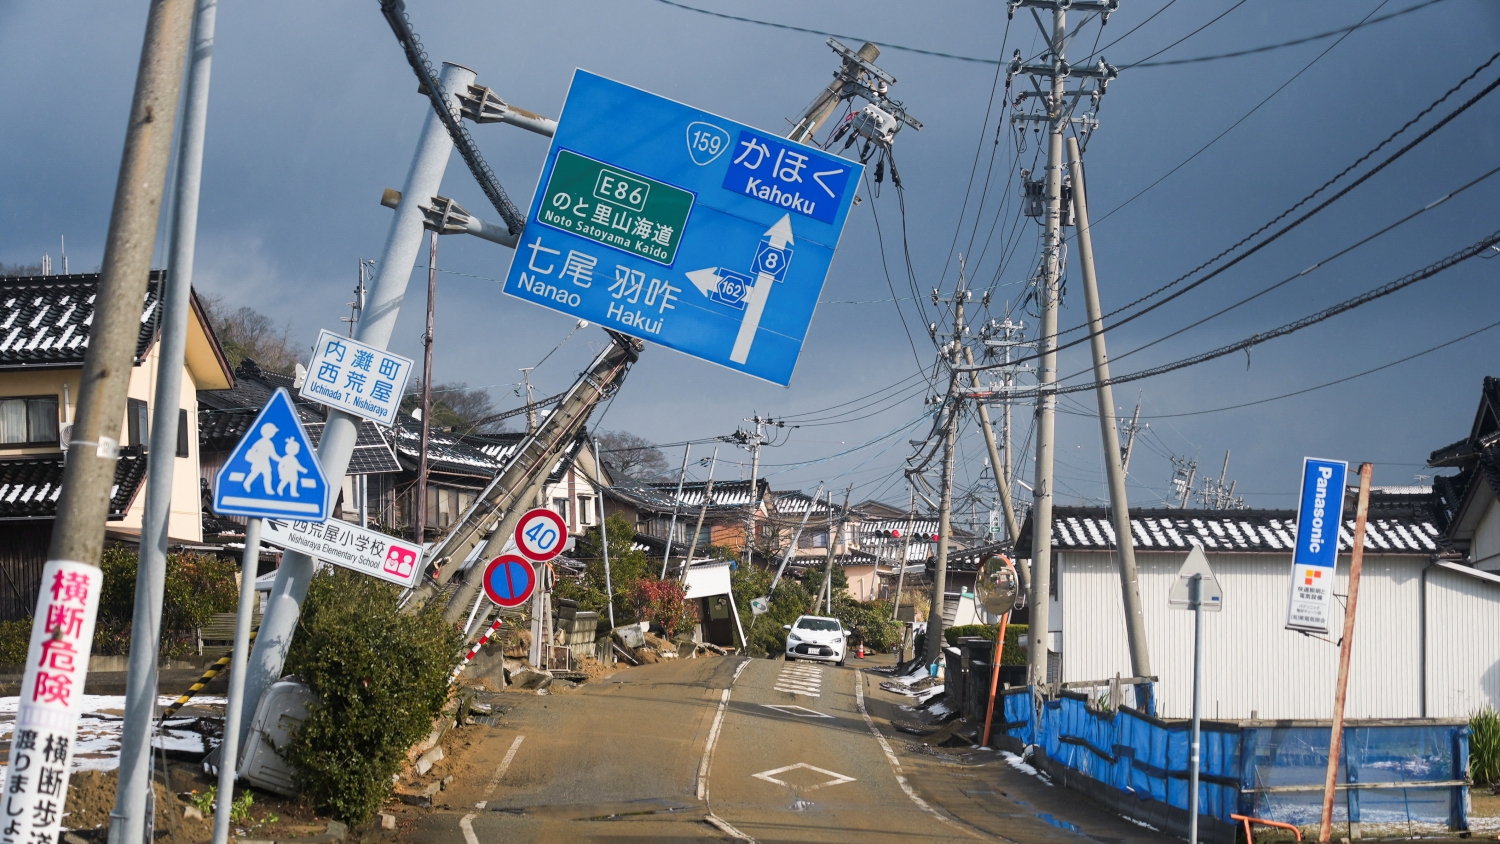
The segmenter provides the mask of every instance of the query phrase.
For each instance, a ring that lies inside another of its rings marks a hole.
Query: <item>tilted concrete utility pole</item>
[[[1134,677],[1152,677],[1121,450],[1118,436],[1108,361],[1092,246],[1081,151],[1076,137],[1068,137],[1067,144],[1078,248],[1091,341],[1094,377],[1099,386],[1096,393],[1104,459],[1110,496],[1111,513],[1120,564],[1120,574],[1127,638]],[[1134,686],[1137,709],[1154,715],[1152,687],[1149,683]]]
[[[954,462],[954,444],[960,410],[957,396],[958,376],[955,372],[950,378],[947,413],[943,436],[943,460],[940,490],[938,537],[932,595],[926,630],[926,660],[929,665],[935,663],[941,654],[944,621],[946,577],[951,527],[952,481]]]
[[[437,194],[454,142],[436,113],[429,107],[418,144],[362,316],[356,328],[356,340],[379,349],[387,348],[421,246],[425,217],[422,204]],[[245,747],[249,726],[263,691],[279,678],[300,614],[301,606],[314,573],[314,560],[303,553],[286,550],[267,603],[246,675],[245,705],[252,716],[241,724],[239,747]],[[344,477],[359,429],[359,417],[332,409],[317,451],[319,462],[329,480]],[[445,62],[440,81],[451,109],[457,112],[460,106],[455,92],[464,90],[477,79],[473,70]],[[236,760],[222,760],[222,764],[236,764]]]
[[[517,524],[539,492],[558,456],[582,431],[587,418],[600,401],[614,393],[643,348],[642,343],[611,331],[612,343],[599,353],[536,431],[518,444],[501,472],[490,483],[456,525],[434,543],[430,556],[438,571],[437,578],[420,586],[408,607],[419,608],[470,559],[487,560],[499,555],[513,536]],[[484,566],[477,562],[468,568],[443,613],[446,622],[458,624],[482,586]]]
[[[173,485],[176,467],[178,431],[186,337],[191,309],[193,265],[217,0],[197,0],[180,133],[168,271],[161,294],[161,322],[156,385],[147,469],[146,497],[136,583],[117,795],[108,830],[110,844],[143,840],[150,784],[150,739],[156,711],[159,642]]]
[[[857,75],[860,70],[860,63],[846,57],[840,70],[834,74],[835,79],[804,111],[804,115],[787,137],[794,141],[807,143],[833,113],[839,102],[851,95],[846,90],[847,78]],[[873,62],[880,56],[880,51],[876,45],[865,42],[857,52],[857,57],[867,62]]]
[[[1000,497],[1007,530],[1007,536],[1013,544],[1020,533],[1013,505],[1009,480],[1009,473],[1002,463],[990,418],[987,404],[982,399],[976,402],[980,429],[984,437],[995,481]],[[1028,589],[1030,581],[1029,566],[1016,560],[1015,567],[1018,575],[1020,587],[1023,591]],[[965,363],[970,367],[974,367],[974,356],[971,348],[965,344],[964,351]],[[977,376],[971,374],[971,384],[977,385]]]
[[[964,347],[964,306],[970,294],[966,288],[961,272],[960,282],[953,299],[955,306],[952,347],[947,350],[949,364],[952,370],[945,403],[946,417],[943,436],[943,462],[940,484],[938,539],[936,554],[936,570],[933,580],[933,591],[926,631],[927,663],[935,663],[941,654],[945,606],[946,573],[951,542],[951,520],[953,473],[955,458],[955,439],[962,408],[959,374],[955,365],[961,358],[958,350]]]

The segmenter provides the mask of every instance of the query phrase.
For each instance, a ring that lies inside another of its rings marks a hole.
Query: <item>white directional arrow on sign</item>
[[[719,268],[715,267],[686,272],[686,277],[704,296],[712,296],[719,286],[721,279]]]
[[[755,282],[748,295],[747,309],[730,355],[731,361],[742,364],[746,361],[772,286],[776,279],[769,272],[757,272]],[[764,238],[774,249],[781,250],[794,243],[789,214],[784,216],[766,232]]]

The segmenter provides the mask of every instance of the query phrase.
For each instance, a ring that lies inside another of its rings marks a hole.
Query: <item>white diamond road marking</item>
[[[829,776],[828,781],[810,786],[798,788],[798,792],[806,792],[828,786],[842,784],[856,781],[856,778],[851,777],[803,763],[794,764],[754,774],[751,776],[775,784],[792,787],[788,782],[776,778],[776,774],[782,774],[800,768],[805,769]]]
[[[829,715],[797,705],[781,705],[761,704],[764,708],[768,708],[782,713],[805,718],[833,718]]]

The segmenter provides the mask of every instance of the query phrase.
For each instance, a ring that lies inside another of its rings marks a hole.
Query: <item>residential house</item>
[[[0,619],[26,618],[32,611],[54,523],[64,465],[66,432],[74,416],[99,280],[98,273],[73,275],[0,278],[0,575]],[[160,294],[165,273],[153,271],[142,307],[135,358],[127,389],[127,407],[118,432],[121,448],[105,529],[108,537],[129,542],[139,542],[145,499],[139,492],[144,484],[159,361]],[[198,544],[202,539],[195,405],[200,391],[229,388],[234,378],[199,300],[193,296],[179,403],[177,448],[160,459],[173,459],[175,468],[168,526],[169,543]]]
[[[1442,541],[1470,565],[1482,571],[1500,571],[1500,378],[1486,377],[1483,382],[1479,406],[1468,437],[1432,452],[1428,462],[1435,469],[1458,469],[1457,474],[1437,476],[1434,481],[1443,533]]]
[[[683,485],[679,496],[677,482],[647,482],[623,481],[609,486],[605,492],[605,510],[608,515],[618,515],[632,522],[636,530],[636,541],[655,556],[667,553],[667,542],[670,535],[672,557],[683,558],[696,545],[695,556],[706,555],[710,547],[742,548],[745,543],[747,518],[753,513],[753,551],[759,552],[764,563],[764,548],[773,538],[769,516],[773,503],[767,480],[759,479],[752,490],[750,481],[714,481],[711,497],[706,495],[707,482],[690,481]],[[704,516],[702,529],[697,528],[700,514]],[[697,542],[693,541],[697,529]]]

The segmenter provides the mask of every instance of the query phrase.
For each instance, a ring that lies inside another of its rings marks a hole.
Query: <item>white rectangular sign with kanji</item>
[[[422,548],[416,544],[339,520],[331,519],[322,524],[299,521],[268,519],[263,522],[262,541],[289,550],[299,551],[317,559],[369,575],[408,588],[414,588],[421,576]]]
[[[389,426],[395,422],[399,405],[414,364],[412,360],[341,336],[325,329],[320,332],[307,373],[299,392],[302,398],[363,417],[379,424]]]
[[[48,561],[43,571],[24,676],[21,684],[0,808],[0,843],[17,844],[59,841],[78,722],[103,578],[100,568],[79,562]]]

